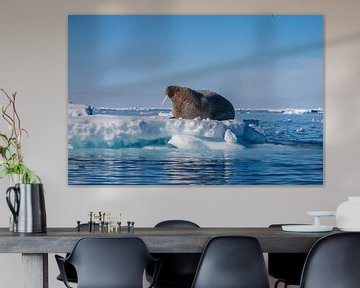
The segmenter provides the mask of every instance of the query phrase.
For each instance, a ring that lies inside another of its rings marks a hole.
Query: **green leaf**
[[[8,142],[8,137],[4,134],[0,133],[0,137],[5,141],[3,142]]]
[[[27,130],[23,128],[20,129],[25,132],[26,136],[29,137],[29,134]]]
[[[22,182],[26,184],[34,184],[41,183],[41,181],[40,177],[37,176],[34,171],[30,170],[29,168],[22,163],[18,165],[18,168],[22,178]]]
[[[1,150],[1,154],[3,158],[6,158],[6,154],[8,150],[8,147],[2,147]]]
[[[17,158],[17,154],[15,153],[13,153],[10,157],[10,159],[14,159],[13,160]]]
[[[29,177],[30,183],[34,184],[38,183],[42,183],[41,182],[38,176],[32,171],[30,171],[28,175]]]
[[[9,174],[8,169],[4,168],[4,169],[0,171],[0,179],[2,179],[8,175]]]

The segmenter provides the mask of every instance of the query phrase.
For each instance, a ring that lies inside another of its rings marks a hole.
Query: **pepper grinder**
[[[134,232],[134,226],[135,222],[131,221],[127,221],[128,227],[128,231],[129,233],[132,232],[130,233]]]
[[[77,232],[80,232],[80,225],[81,221],[78,220],[77,223]]]
[[[92,232],[92,228],[93,224],[92,226],[93,222],[93,212],[90,211],[88,214],[89,216],[88,227],[89,225],[89,232]]]

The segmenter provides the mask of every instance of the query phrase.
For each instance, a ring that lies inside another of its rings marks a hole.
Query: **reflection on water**
[[[141,149],[132,148],[126,149],[79,149],[69,150],[69,168],[68,180],[70,185],[115,185],[142,184],[163,185],[186,184],[210,184],[215,185],[226,184],[249,185],[322,185],[323,162],[322,147],[317,145],[296,145],[292,146],[264,144],[236,151],[200,151],[182,150],[173,148]]]

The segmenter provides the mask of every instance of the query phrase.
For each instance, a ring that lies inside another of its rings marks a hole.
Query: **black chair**
[[[75,267],[78,281],[77,288],[84,288],[96,287],[107,288],[143,288],[143,275],[145,268],[156,260],[151,257],[145,244],[140,238],[104,238],[83,238],[78,241],[70,255],[66,259],[56,254],[55,256],[60,272],[61,276],[66,287],[70,287],[65,270],[65,263],[69,263]],[[156,276],[158,272],[159,265],[157,265],[154,273],[156,281]],[[153,287],[153,282],[150,286]]]
[[[260,245],[256,238],[244,236],[221,236],[210,239],[202,255],[192,288],[269,288],[269,285],[266,268]]]
[[[162,266],[155,284],[155,288],[190,288],[192,284],[201,255],[202,254],[192,253],[159,253],[155,254],[151,254],[162,261]],[[190,221],[184,220],[167,220],[159,223],[155,225],[155,228],[161,229],[164,228],[200,228],[198,225]],[[147,270],[147,279],[151,281],[153,274],[153,268],[151,265]]]
[[[307,259],[305,265],[301,281],[301,288],[356,288],[360,287],[360,232],[349,232],[347,233],[342,233],[334,234],[322,238],[316,242],[310,251]]]
[[[166,220],[156,224],[154,227],[157,228],[200,228],[200,226],[193,222],[186,220]]]
[[[73,265],[67,262],[64,262],[64,272],[66,276],[68,282],[75,283],[77,283],[77,274],[75,269]],[[58,280],[64,282],[63,278],[60,273],[56,278]],[[67,258],[69,254],[67,254],[66,256]]]
[[[75,269],[74,266],[69,263],[65,262],[64,265],[65,269],[65,273],[67,277],[68,282],[75,283],[77,283],[77,274]],[[89,224],[87,223],[83,223],[80,225],[80,229],[84,229],[88,230],[89,228]],[[59,274],[56,279],[60,281],[64,282],[62,277],[61,274]],[[95,229],[97,229],[99,228],[99,224],[97,223],[95,223]],[[67,258],[69,255],[69,253],[67,253],[66,256]]]
[[[283,283],[285,288],[289,285],[300,285],[301,276],[304,265],[307,255],[307,253],[268,253],[268,274],[277,280],[273,288],[277,288],[280,283]],[[273,228],[280,228],[283,224],[273,224],[268,227]]]

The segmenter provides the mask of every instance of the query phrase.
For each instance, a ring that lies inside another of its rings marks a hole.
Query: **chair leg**
[[[277,288],[279,284],[280,283],[284,283],[284,286],[282,287],[287,288],[288,286],[288,284],[287,283],[280,280],[277,280],[274,285],[274,288]]]

